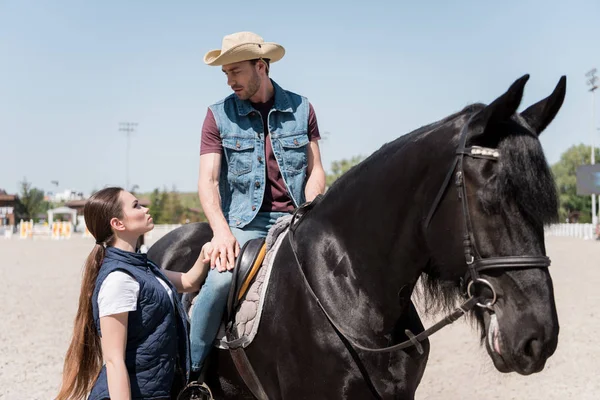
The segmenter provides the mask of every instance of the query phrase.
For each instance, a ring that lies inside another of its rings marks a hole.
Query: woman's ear
[[[113,230],[118,231],[123,231],[125,230],[125,226],[122,221],[115,217],[113,217],[110,221],[110,225]]]

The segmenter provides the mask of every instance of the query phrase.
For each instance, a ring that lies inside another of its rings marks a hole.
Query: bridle
[[[462,128],[459,140],[459,144],[454,161],[436,197],[425,222],[426,231],[448,187],[453,176],[455,177],[455,183],[459,198],[461,201],[464,226],[463,246],[465,259],[468,269],[462,281],[462,287],[467,286],[465,292],[468,297],[472,297],[472,289],[474,285],[479,283],[488,287],[492,293],[492,299],[484,304],[477,303],[478,306],[491,309],[497,298],[496,293],[490,282],[480,277],[479,273],[484,270],[499,269],[515,269],[546,268],[550,266],[550,259],[546,256],[505,256],[482,258],[477,248],[472,223],[469,212],[467,190],[464,178],[464,158],[469,157],[497,161],[500,155],[497,149],[493,149],[475,146],[466,148],[466,142],[468,134],[468,129],[471,119]]]
[[[385,353],[408,348],[414,346],[420,355],[424,353],[421,342],[444,327],[454,322],[477,306],[494,313],[493,307],[497,299],[496,291],[490,282],[480,277],[480,271],[496,269],[513,269],[546,268],[550,266],[550,259],[546,256],[503,256],[483,258],[477,250],[468,206],[467,191],[464,179],[464,158],[468,157],[496,161],[500,158],[499,150],[475,146],[465,147],[472,117],[462,128],[459,138],[459,143],[453,163],[449,170],[426,218],[424,228],[427,229],[450,184],[451,178],[455,176],[455,184],[461,201],[464,224],[464,236],[463,245],[465,258],[468,269],[462,281],[466,300],[450,314],[429,328],[416,335],[407,329],[405,333],[409,340],[390,346],[381,348],[369,348],[356,343],[331,317],[315,294],[304,273],[297,255],[294,236],[296,228],[307,212],[320,202],[322,195],[317,196],[314,200],[299,207],[294,212],[288,234],[289,243],[295,258],[295,263],[308,291],[338,335],[347,346],[371,353]],[[473,289],[478,283],[486,286],[492,291],[492,298],[487,301],[475,295]],[[354,359],[375,397],[381,398],[369,376],[361,362],[355,357]]]

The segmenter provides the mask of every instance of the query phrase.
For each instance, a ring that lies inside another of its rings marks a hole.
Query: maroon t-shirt
[[[268,113],[274,104],[274,96],[270,100],[265,103],[252,103],[252,106],[261,113],[262,117],[265,135],[266,184],[264,198],[260,211],[277,212],[292,212],[295,206],[288,193],[276,159],[272,149],[271,142],[267,136],[269,132],[267,120]],[[211,153],[222,153],[222,149],[221,138],[212,111],[208,109],[202,128],[201,145],[200,155]],[[321,138],[315,113],[311,103],[309,103],[308,137],[311,142]]]

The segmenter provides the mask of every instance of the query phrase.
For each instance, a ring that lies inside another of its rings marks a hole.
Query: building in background
[[[58,193],[50,192],[49,190],[46,194],[45,199],[50,202],[58,203],[79,200],[84,200],[88,197],[82,192],[79,191],[68,189]]]
[[[18,209],[20,203],[18,195],[14,195],[8,194],[4,191],[0,189],[0,226],[10,225],[14,226],[16,217],[15,215]]]

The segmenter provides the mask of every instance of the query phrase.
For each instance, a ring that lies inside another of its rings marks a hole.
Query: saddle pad
[[[257,333],[265,299],[265,296],[275,256],[287,232],[292,217],[285,216],[279,219],[270,231],[266,239],[267,251],[262,267],[258,271],[254,280],[248,289],[246,294],[235,313],[234,323],[232,330],[234,337],[239,338],[236,342],[243,338],[240,345],[245,348],[250,344]],[[228,341],[225,334],[225,328],[222,323],[215,342],[215,346],[222,349],[228,349]]]
[[[269,231],[265,240],[266,246],[266,254],[262,266],[257,273],[244,298],[240,303],[236,311],[235,320],[233,331],[236,337],[243,338],[243,347],[249,345],[257,332],[262,310],[264,303],[264,295],[265,295],[272,265],[275,255],[289,227],[292,218],[291,214],[280,217]],[[198,292],[184,293],[182,297],[182,302],[186,311],[189,323],[191,317],[193,306],[197,298]],[[222,349],[228,349],[224,323],[222,321],[214,345]]]

